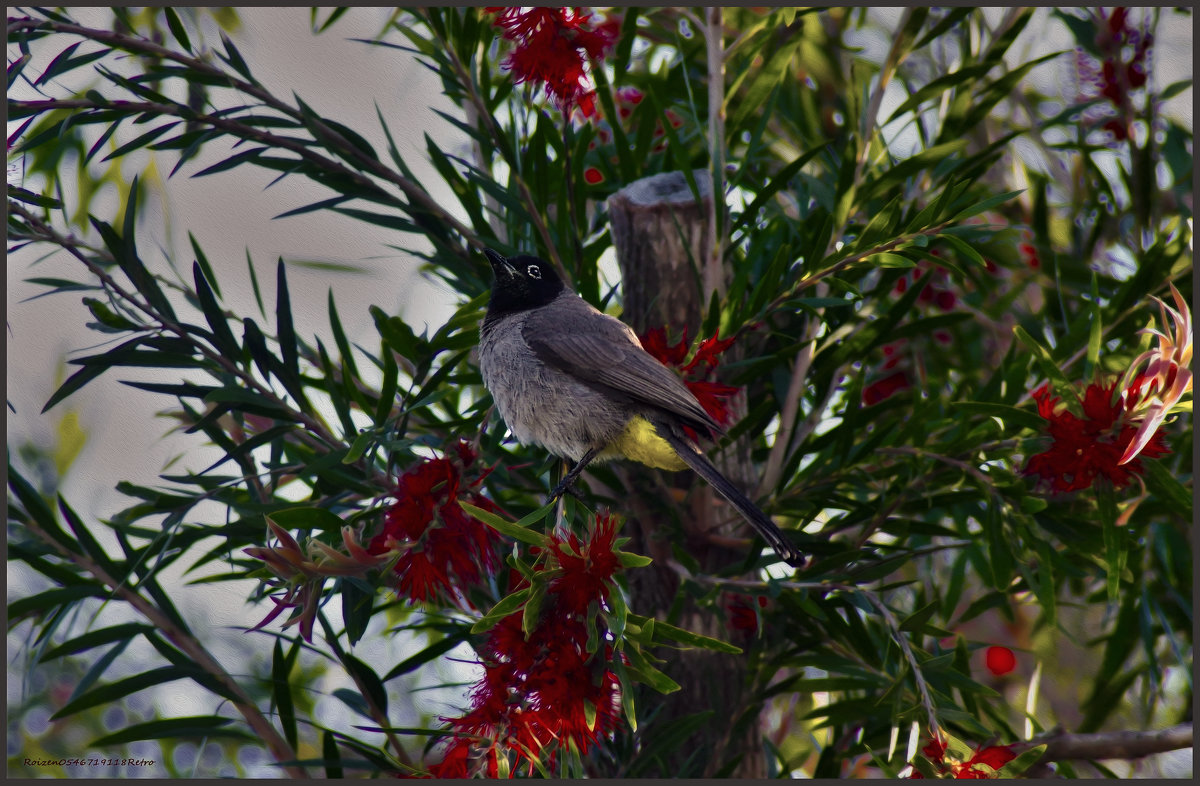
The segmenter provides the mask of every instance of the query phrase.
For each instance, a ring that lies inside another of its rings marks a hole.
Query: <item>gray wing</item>
[[[534,311],[527,317],[522,333],[524,339],[542,362],[592,385],[601,386],[634,402],[659,409],[717,433],[722,430],[687,388],[677,374],[645,351],[630,328],[623,323],[596,310],[575,294],[567,292],[549,305]]]

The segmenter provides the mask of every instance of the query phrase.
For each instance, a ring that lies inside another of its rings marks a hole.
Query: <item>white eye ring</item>
[[[539,267],[536,265],[529,265],[527,268],[527,275],[531,278],[540,280],[542,277]]]

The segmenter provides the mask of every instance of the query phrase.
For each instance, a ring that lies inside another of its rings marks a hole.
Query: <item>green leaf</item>
[[[1036,414],[1027,410],[996,403],[972,401],[956,401],[949,404],[956,409],[969,414],[993,417],[1007,423],[1039,433],[1045,431],[1046,421]]]
[[[982,256],[970,244],[954,235],[946,233],[943,233],[936,236],[955,249],[961,255],[981,267],[985,267],[986,263]]]
[[[622,568],[639,568],[649,566],[653,561],[651,558],[637,554],[618,550],[614,552]]]
[[[903,632],[919,632],[923,631],[930,618],[938,609],[939,605],[935,600],[913,613],[901,622],[898,629]]]
[[[1103,334],[1102,316],[1098,276],[1094,270],[1091,277],[1091,297],[1089,303],[1090,320],[1088,345],[1087,346],[1085,378],[1090,377],[1090,371],[1098,365]]]
[[[654,626],[655,641],[671,641],[693,647],[731,654],[740,654],[744,651],[735,645],[668,624],[660,620],[654,619]],[[636,625],[645,626],[650,622],[650,618],[631,613],[628,616],[628,621]]]
[[[1142,457],[1139,459],[1144,469],[1147,486],[1154,496],[1160,499],[1178,515],[1184,517],[1191,517],[1193,510],[1192,503],[1193,499],[1191,491],[1180,480],[1178,476],[1168,470],[1161,461]]]
[[[214,287],[210,287],[208,279],[198,259],[193,263],[193,276],[196,294],[203,314],[212,332],[214,349],[232,361],[242,356],[241,348],[230,329],[226,316],[222,313],[214,294]]]
[[[108,599],[111,593],[108,589],[98,584],[87,583],[50,589],[32,596],[23,597],[11,602],[8,607],[8,617],[10,621],[17,620],[27,615],[47,615],[58,611],[61,607],[73,605],[77,601],[87,598]]]
[[[369,699],[374,708],[383,716],[387,716],[388,701],[386,691],[381,681],[374,671],[366,663],[347,653],[342,654],[342,663],[348,673],[353,678],[365,697]]]
[[[344,778],[344,769],[340,766],[341,760],[334,733],[328,730],[322,730],[322,753],[326,778],[338,780]]]
[[[881,268],[897,268],[904,269],[916,267],[916,262],[896,253],[883,252],[867,257],[865,263]]]
[[[190,52],[192,51],[191,43],[184,26],[178,15],[173,8],[169,6],[165,6],[163,10],[170,31],[175,39],[179,42],[182,47]]]
[[[1078,397],[1072,384],[1059,368],[1049,351],[1023,328],[1019,325],[1014,325],[1013,330],[1014,334],[1020,342],[1033,352],[1034,358],[1043,374],[1050,380],[1056,393],[1068,401],[1077,401]]]
[[[69,640],[43,653],[37,662],[44,663],[64,656],[76,654],[118,641],[128,641],[144,633],[155,629],[151,626],[139,623],[127,623],[89,632]]]
[[[47,83],[59,75],[102,58],[112,50],[107,48],[94,52],[74,57],[74,53],[83,42],[78,42],[67,47],[47,65],[40,77],[34,82],[34,86],[38,87]]]
[[[134,323],[124,316],[113,312],[106,303],[94,298],[83,298],[82,301],[101,325],[119,331],[127,331],[138,330],[141,326]]]
[[[956,223],[960,222],[969,217],[983,213],[1008,201],[1023,193],[1024,189],[1002,193],[986,198],[963,209],[950,218],[949,221]]]
[[[220,32],[220,38],[225,49],[225,55],[217,51],[217,56],[234,68],[240,75],[253,84],[258,85],[257,81],[253,77],[245,61],[233,43],[224,32]]]
[[[57,720],[92,707],[116,702],[132,694],[153,686],[182,679],[193,679],[204,674],[199,668],[183,668],[171,665],[150,670],[119,681],[102,685],[70,701],[51,716],[51,720]]]
[[[348,641],[352,646],[358,642],[366,632],[373,610],[374,590],[361,581],[351,578],[343,578],[340,582],[340,594],[345,632]]]
[[[262,741],[258,737],[240,729],[224,728],[234,720],[217,716],[193,716],[189,717],[157,720],[130,726],[92,741],[90,745],[98,747],[116,746],[144,740],[193,738],[231,738],[249,741]]]
[[[545,548],[548,542],[548,536],[532,531],[528,527],[533,523],[543,519],[555,506],[557,502],[551,502],[515,523],[511,523],[494,514],[463,501],[459,500],[459,504],[468,514],[499,532],[520,542],[540,547]]]
[[[1097,500],[1097,511],[1102,527],[1105,550],[1105,563],[1107,571],[1107,596],[1110,603],[1117,602],[1120,592],[1120,581],[1125,568],[1127,556],[1127,541],[1124,529],[1117,526],[1118,512],[1114,491],[1110,483],[1101,481],[1093,485]]]
[[[113,563],[108,554],[95,538],[91,531],[84,523],[60,494],[57,498],[58,508],[68,526],[75,535],[82,550],[105,572],[112,576],[122,576],[122,569]]]
[[[487,632],[499,622],[520,608],[530,597],[532,590],[528,587],[512,593],[502,599],[486,614],[472,625],[470,631],[474,634]]]
[[[626,665],[626,669],[640,681],[662,694],[668,694],[680,690],[681,686],[668,676],[653,666],[637,647],[627,647],[624,651],[630,662]]]
[[[283,362],[281,380],[294,399],[303,406],[305,399],[300,380],[298,339],[294,328],[284,262],[281,256],[277,264],[277,298],[276,311],[277,337]]]
[[[282,645],[282,640],[277,638],[273,647],[272,662],[272,694],[282,729],[289,744],[293,749],[297,746],[298,732],[289,676],[294,662],[284,656]]]
[[[527,638],[537,629],[540,619],[542,607],[547,597],[548,585],[547,581],[535,578],[529,595],[522,609],[522,630]]]
[[[174,121],[153,129],[142,134],[112,151],[101,160],[103,162],[120,158],[128,153],[148,147],[153,140],[179,125],[180,121]]]
[[[422,649],[395,666],[382,678],[385,683],[395,678],[409,673],[449,652],[467,640],[466,633],[454,633]]]
[[[312,531],[330,533],[340,533],[342,526],[346,524],[344,520],[333,512],[323,508],[304,506],[298,506],[275,511],[267,515],[266,518],[286,530],[293,530]]]

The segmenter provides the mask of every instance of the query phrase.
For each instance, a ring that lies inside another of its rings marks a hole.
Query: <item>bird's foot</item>
[[[574,485],[575,478],[567,477],[561,482],[551,491],[548,499],[548,503],[556,501],[566,493],[569,493],[578,499],[583,499],[583,495]]]

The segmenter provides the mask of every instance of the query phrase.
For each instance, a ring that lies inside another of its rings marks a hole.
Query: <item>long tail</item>
[[[797,568],[803,564],[804,556],[786,537],[773,521],[750,500],[714,466],[693,442],[665,423],[655,423],[657,433],[668,442],[684,462],[702,477],[746,519],[785,562]]]

